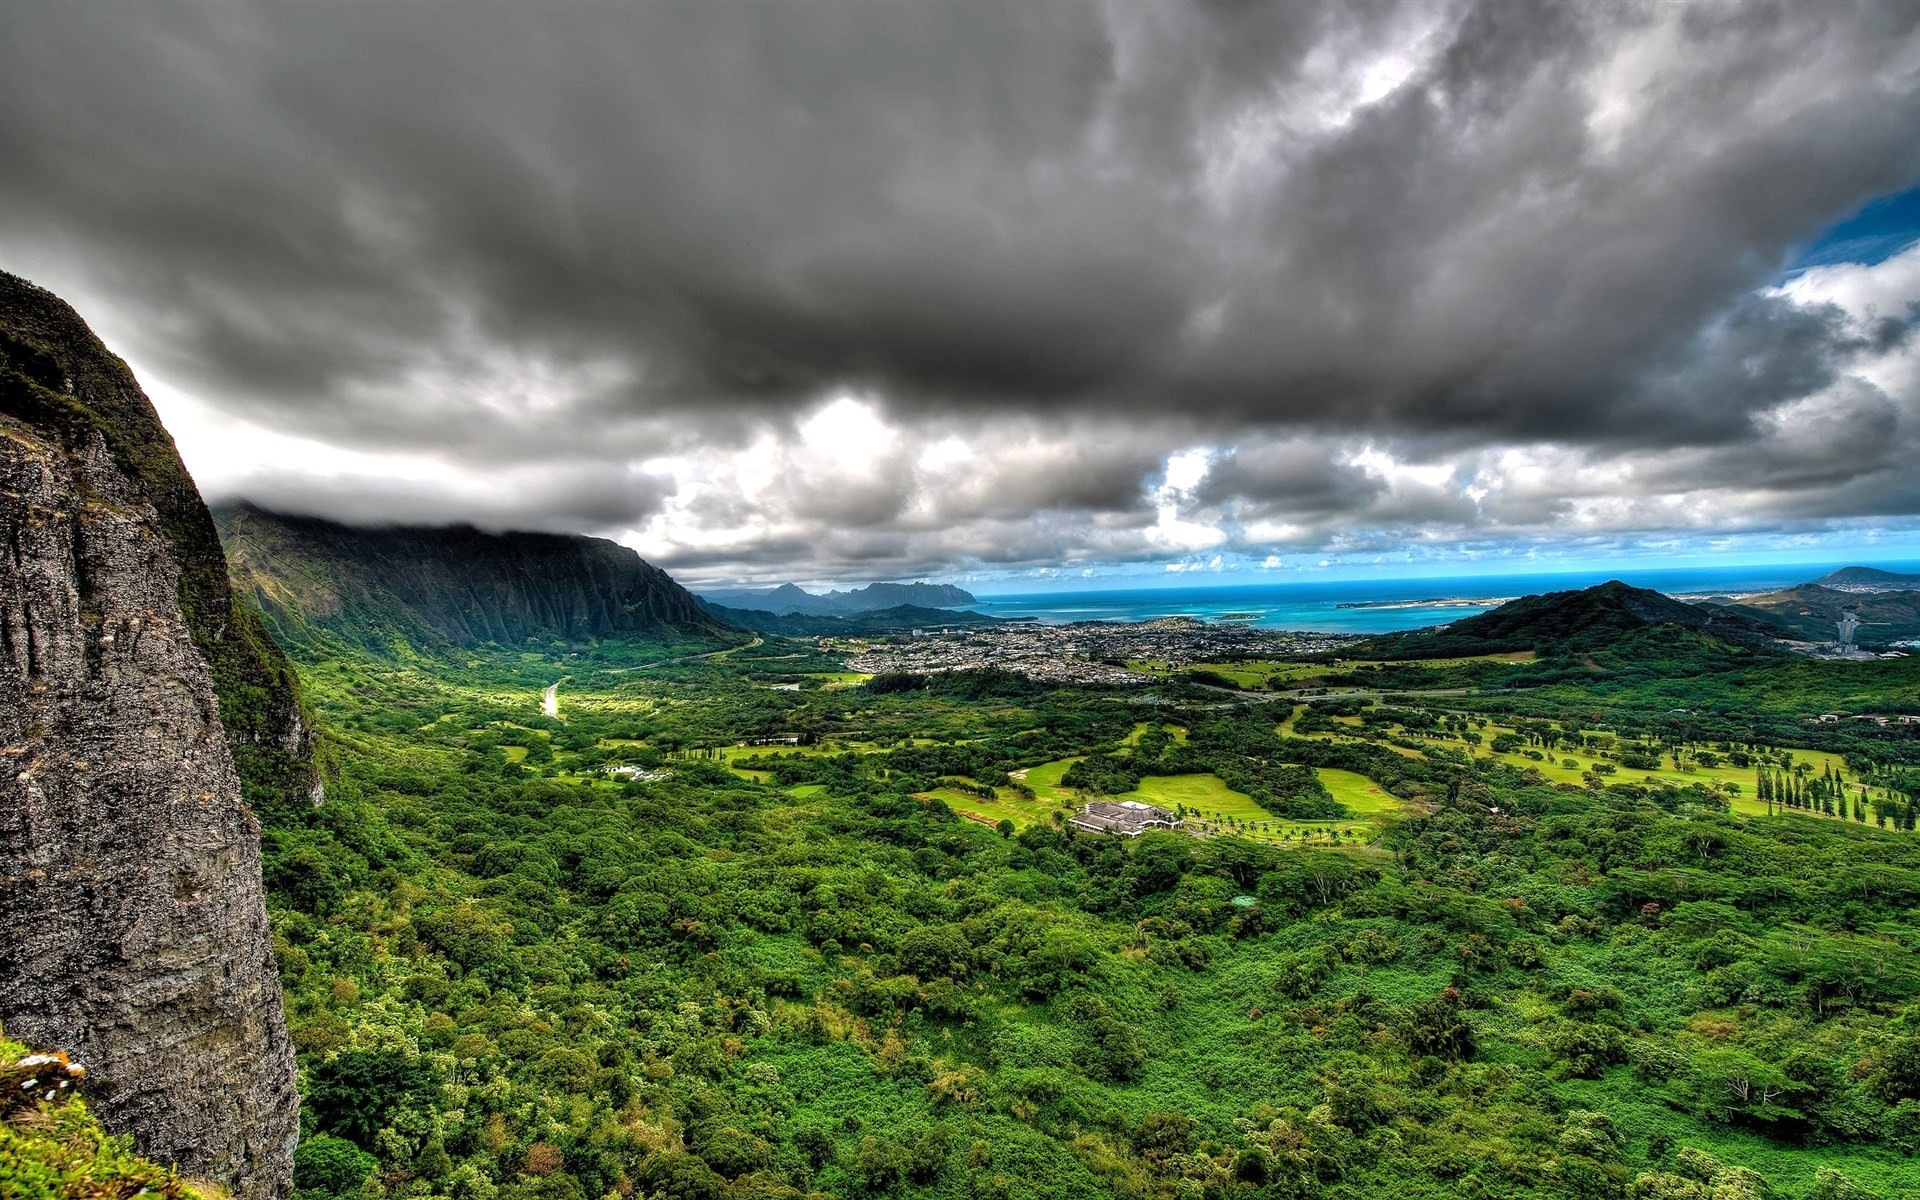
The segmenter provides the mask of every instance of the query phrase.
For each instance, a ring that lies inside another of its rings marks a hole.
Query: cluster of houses
[[[1819,723],[1838,723],[1845,720],[1868,723],[1883,727],[1896,724],[1903,725],[1920,725],[1920,715],[1897,715],[1824,713],[1813,719]]]
[[[1181,617],[1136,623],[1093,621],[1056,626],[1024,621],[951,630],[915,629],[908,639],[892,639],[868,645],[846,663],[847,670],[876,674],[895,672],[921,673],[1002,668],[1041,682],[1104,685],[1146,685],[1158,682],[1160,676],[1121,665],[1139,661],[1181,665],[1247,656],[1270,657],[1324,653],[1354,640],[1338,635],[1264,630],[1233,622],[1208,622]]]

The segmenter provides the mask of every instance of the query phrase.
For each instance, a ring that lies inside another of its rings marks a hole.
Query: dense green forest
[[[1913,729],[1811,724],[1793,707],[1866,691],[1889,704],[1914,695],[1912,666],[1802,663],[1682,646],[1660,661],[1370,667],[1359,683],[1479,682],[1468,694],[1315,703],[1187,685],[1054,691],[1001,672],[862,680],[814,645],[773,639],[754,645],[547,644],[423,657],[317,642],[300,651],[332,773],[325,803],[263,812],[277,949],[301,1063],[306,1125],[296,1171],[302,1198],[939,1197],[1920,1197],[1920,836],[1906,831],[1920,759]],[[1063,817],[1088,796],[1140,796],[1181,812],[1188,829],[1127,838],[1070,833]],[[1841,804],[1793,806],[1757,794],[1761,782]],[[541,690],[559,681],[557,716],[543,715]]]

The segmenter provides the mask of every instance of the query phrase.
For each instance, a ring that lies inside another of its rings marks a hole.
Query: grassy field
[[[1355,820],[1312,821],[1278,818],[1213,774],[1144,777],[1138,790],[1125,796],[1190,814],[1188,826],[1203,834],[1227,833],[1277,845],[1315,842],[1348,844],[1370,842],[1380,829],[1382,819],[1405,811],[1400,802],[1364,776],[1334,769],[1319,769],[1318,774],[1333,796],[1355,813]]]
[[[1402,803],[1366,776],[1334,768],[1319,768],[1316,773],[1334,799],[1362,818],[1396,815],[1404,811]]]
[[[1371,841],[1384,819],[1404,811],[1399,801],[1363,775],[1323,768],[1318,773],[1331,794],[1353,812],[1353,819],[1337,821],[1281,820],[1212,773],[1145,777],[1136,791],[1118,798],[1139,800],[1190,814],[1189,826],[1203,834],[1229,833],[1280,846],[1311,841],[1347,843]],[[1061,786],[1060,779],[1076,759],[1062,759],[1014,775],[1037,794],[1030,801],[1003,787],[990,800],[956,787],[942,786],[919,795],[939,799],[956,811],[990,825],[1008,819],[1018,828],[1052,821],[1055,811],[1071,812],[1084,801],[1077,790]]]
[[[1015,780],[1021,782],[1034,791],[1038,799],[1050,801],[1072,801],[1077,798],[1077,791],[1060,785],[1062,778],[1073,763],[1080,761],[1078,756],[1042,764],[1038,766],[1010,773]]]
[[[1243,690],[1278,690],[1296,686],[1335,674],[1343,674],[1370,666],[1390,665],[1372,660],[1352,660],[1335,664],[1256,660],[1252,661],[1176,663],[1150,660],[1129,660],[1128,668],[1145,674],[1165,676],[1190,670],[1204,670],[1231,680]],[[1537,656],[1532,650],[1421,661],[1421,665],[1437,668],[1480,662],[1515,664],[1533,662]]]
[[[1137,790],[1122,798],[1141,800],[1171,809],[1183,806],[1188,809],[1226,816],[1245,817],[1257,813],[1259,818],[1270,819],[1272,815],[1255,805],[1249,796],[1232,789],[1216,775],[1209,773],[1168,776],[1144,776]]]
[[[1142,722],[1137,724],[1122,742],[1123,745],[1132,746],[1137,745],[1145,734],[1156,726],[1152,723]],[[1185,745],[1188,740],[1188,732],[1185,727],[1171,724],[1164,724],[1157,726],[1168,732],[1176,744]]]
[[[1683,785],[1690,782],[1738,784],[1743,794],[1752,797],[1757,789],[1758,767],[1741,768],[1723,764],[1712,768],[1694,766],[1688,770],[1675,770],[1669,756],[1658,770],[1641,770],[1620,765],[1612,778],[1617,781],[1662,782]],[[1458,738],[1434,739],[1456,749],[1469,750],[1479,757],[1491,757],[1519,768],[1537,767],[1545,777],[1555,782],[1581,783],[1584,772],[1605,760],[1582,751],[1543,751],[1545,761],[1535,762],[1520,752],[1493,755],[1485,746],[1469,747]],[[1828,769],[1844,770],[1844,762],[1841,756],[1823,751],[1793,750],[1794,762],[1810,764],[1816,776]],[[1492,725],[1481,731],[1489,744],[1496,735],[1515,732],[1511,727]],[[1564,765],[1568,759],[1577,765],[1570,768]]]
[[[1765,816],[1768,806],[1758,798],[1758,766],[1736,767],[1724,763],[1712,768],[1693,765],[1687,770],[1675,769],[1669,755],[1658,769],[1644,770],[1614,764],[1617,773],[1605,777],[1611,782],[1632,782],[1684,786],[1691,783],[1734,785],[1739,789],[1730,797],[1733,812],[1748,816]],[[1496,754],[1487,748],[1496,735],[1517,732],[1510,726],[1490,725],[1480,731],[1485,739],[1477,748],[1456,737],[1422,739],[1521,769],[1535,768],[1549,782],[1583,785],[1586,773],[1607,760],[1581,750],[1569,751],[1562,749],[1551,752],[1535,747],[1544,759],[1536,761],[1517,751]],[[1842,756],[1824,751],[1796,749],[1791,752],[1796,763],[1808,763],[1816,777],[1828,770],[1844,771]],[[1291,718],[1282,727],[1282,733],[1290,732]]]
[[[869,674],[856,672],[813,672],[807,674],[805,678],[821,680],[825,690],[839,690],[859,686],[873,677]]]
[[[1444,666],[1483,662],[1515,664],[1536,662],[1537,656],[1535,651],[1527,650],[1445,658],[1413,660],[1423,666]],[[1401,665],[1391,660],[1353,660],[1344,664],[1345,668],[1358,668],[1372,666]]]
[[[1011,821],[1017,829],[1038,823],[1048,823],[1059,806],[1046,800],[1026,800],[1005,789],[996,789],[996,799],[989,800],[957,788],[943,786],[918,795],[924,798],[939,798],[956,812],[988,824],[996,824],[1002,819]]]

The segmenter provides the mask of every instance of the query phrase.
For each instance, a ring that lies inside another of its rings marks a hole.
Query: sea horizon
[[[1808,583],[1852,562],[1826,564],[1750,564],[1643,570],[1587,570],[1483,575],[1096,589],[1059,589],[983,595],[966,608],[996,617],[1059,624],[1087,621],[1129,622],[1181,617],[1267,629],[1328,633],[1372,634],[1437,626],[1477,614],[1522,596],[1588,587],[1614,579],[1669,595],[1753,593]],[[1920,559],[1879,563],[1879,569],[1920,573]]]

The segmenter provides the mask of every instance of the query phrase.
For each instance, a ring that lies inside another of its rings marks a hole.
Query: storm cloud
[[[1801,248],[1864,204],[1920,180],[1920,8],[1910,4],[1115,3],[245,4],[62,5],[0,1],[0,265],[68,294],[153,388],[204,489],[351,519],[449,519],[610,532],[693,577],[871,577],[1459,542],[1805,526],[1919,517],[1920,379],[1909,334],[1920,295],[1920,251],[1791,273]]]

